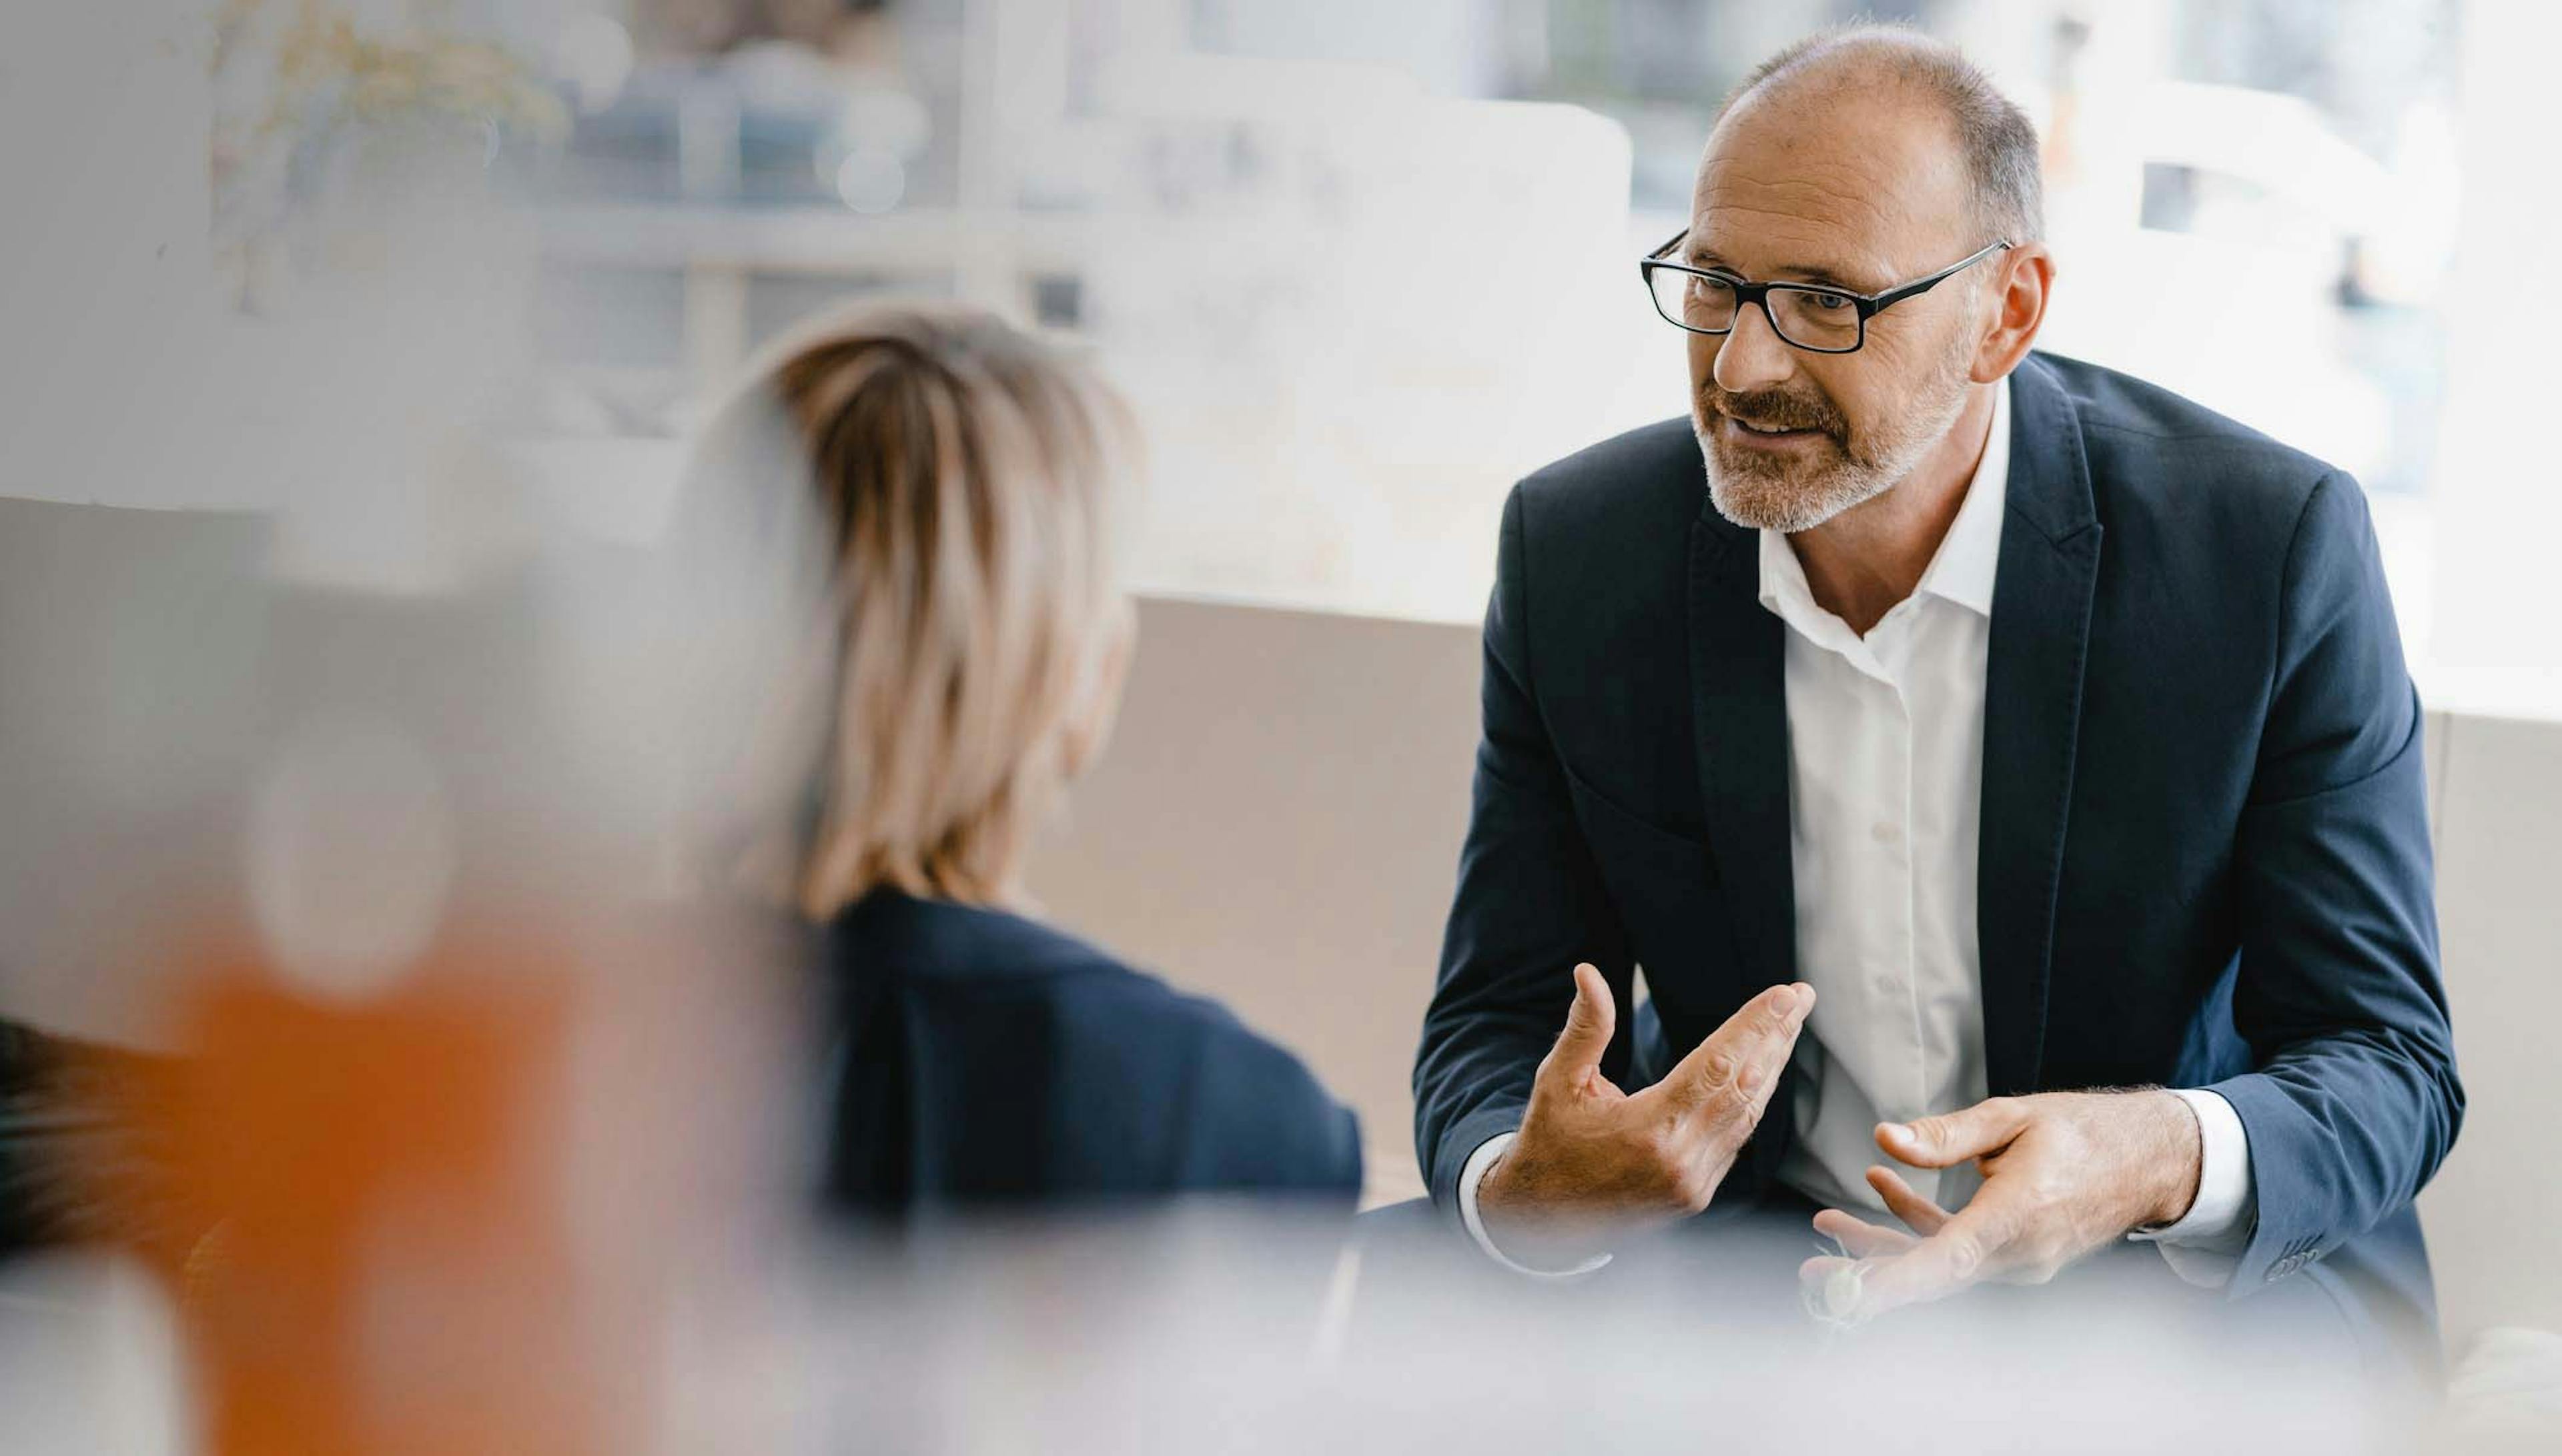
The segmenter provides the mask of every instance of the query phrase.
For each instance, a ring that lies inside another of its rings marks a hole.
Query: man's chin
[[[1713,459],[1707,474],[1712,506],[1729,522],[1747,529],[1793,533],[1818,527],[1845,508],[1849,502],[1835,503],[1819,490],[1811,490],[1795,482],[1763,476],[1757,472],[1721,468]]]
[[[1784,467],[1756,454],[1743,455],[1710,435],[1701,439],[1712,504],[1725,519],[1743,528],[1775,530],[1789,534],[1816,528],[1849,509],[1881,494],[1887,487],[1877,471],[1854,465],[1835,443],[1831,460],[1795,461]]]
[[[1718,513],[1732,524],[1750,530],[1775,530],[1787,535],[1816,527],[1831,517],[1831,512],[1818,513],[1797,508],[1795,502],[1778,502],[1756,494],[1736,494],[1718,488],[1712,477],[1711,500]]]

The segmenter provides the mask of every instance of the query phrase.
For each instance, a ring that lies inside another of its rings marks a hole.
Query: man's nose
[[[1738,394],[1779,384],[1795,372],[1794,351],[1776,334],[1761,306],[1744,306],[1738,309],[1733,329],[1721,340],[1712,369],[1715,382],[1728,393]]]

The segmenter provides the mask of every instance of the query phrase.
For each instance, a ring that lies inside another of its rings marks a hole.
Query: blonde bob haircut
[[[983,311],[948,304],[867,305],[787,340],[710,429],[694,467],[695,491],[721,497],[761,535],[784,530],[800,538],[783,576],[800,582],[781,641],[758,642],[751,654],[780,655],[760,694],[758,742],[774,811],[734,861],[753,885],[787,895],[806,915],[823,920],[878,888],[974,904],[1014,902],[1024,844],[1107,735],[1132,641],[1132,614],[1113,570],[1118,498],[1138,460],[1128,410],[1082,362]],[[774,588],[751,573],[730,578],[748,596]]]

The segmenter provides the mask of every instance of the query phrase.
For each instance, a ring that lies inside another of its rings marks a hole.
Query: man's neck
[[[1812,529],[1789,536],[1815,602],[1862,636],[1915,591],[1961,506],[1985,449],[1998,385],[1974,384],[1950,429],[1906,478],[1879,495]]]

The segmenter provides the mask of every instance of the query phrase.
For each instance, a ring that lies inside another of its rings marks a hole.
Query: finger
[[[1666,1097],[1681,1111],[1693,1113],[1726,1099],[1725,1107],[1748,1107],[1755,1120],[1767,1102],[1816,997],[1811,987],[1802,983],[1772,988],[1756,997],[1684,1057],[1662,1081]]]
[[[1872,1262],[1863,1270],[1856,1314],[1864,1320],[1905,1306],[1938,1300],[1994,1275],[2007,1244],[2009,1224],[2004,1214],[1986,1207],[1987,1200],[1981,1195],[1939,1229],[1901,1255]]]
[[[1563,1076],[1569,1086],[1581,1086],[1597,1072],[1615,1030],[1615,1004],[1607,985],[1594,966],[1584,962],[1573,967],[1574,997],[1556,1041],[1543,1064],[1543,1074]]]
[[[1918,1119],[1909,1124],[1880,1124],[1875,1135],[1878,1146],[1890,1156],[1913,1167],[1945,1168],[2000,1151],[2024,1129],[2030,1114],[2019,1099],[1994,1098],[1951,1113]]]
[[[1922,1197],[1896,1171],[1880,1166],[1872,1166],[1867,1172],[1867,1183],[1878,1192],[1892,1212],[1918,1233],[1926,1236],[1936,1232],[1949,1220],[1950,1214],[1930,1199]]]
[[[1818,1232],[1834,1240],[1848,1255],[1859,1258],[1880,1257],[1904,1253],[1916,1245],[1917,1240],[1909,1234],[1867,1222],[1843,1210],[1827,1209],[1814,1215],[1813,1224]]]

